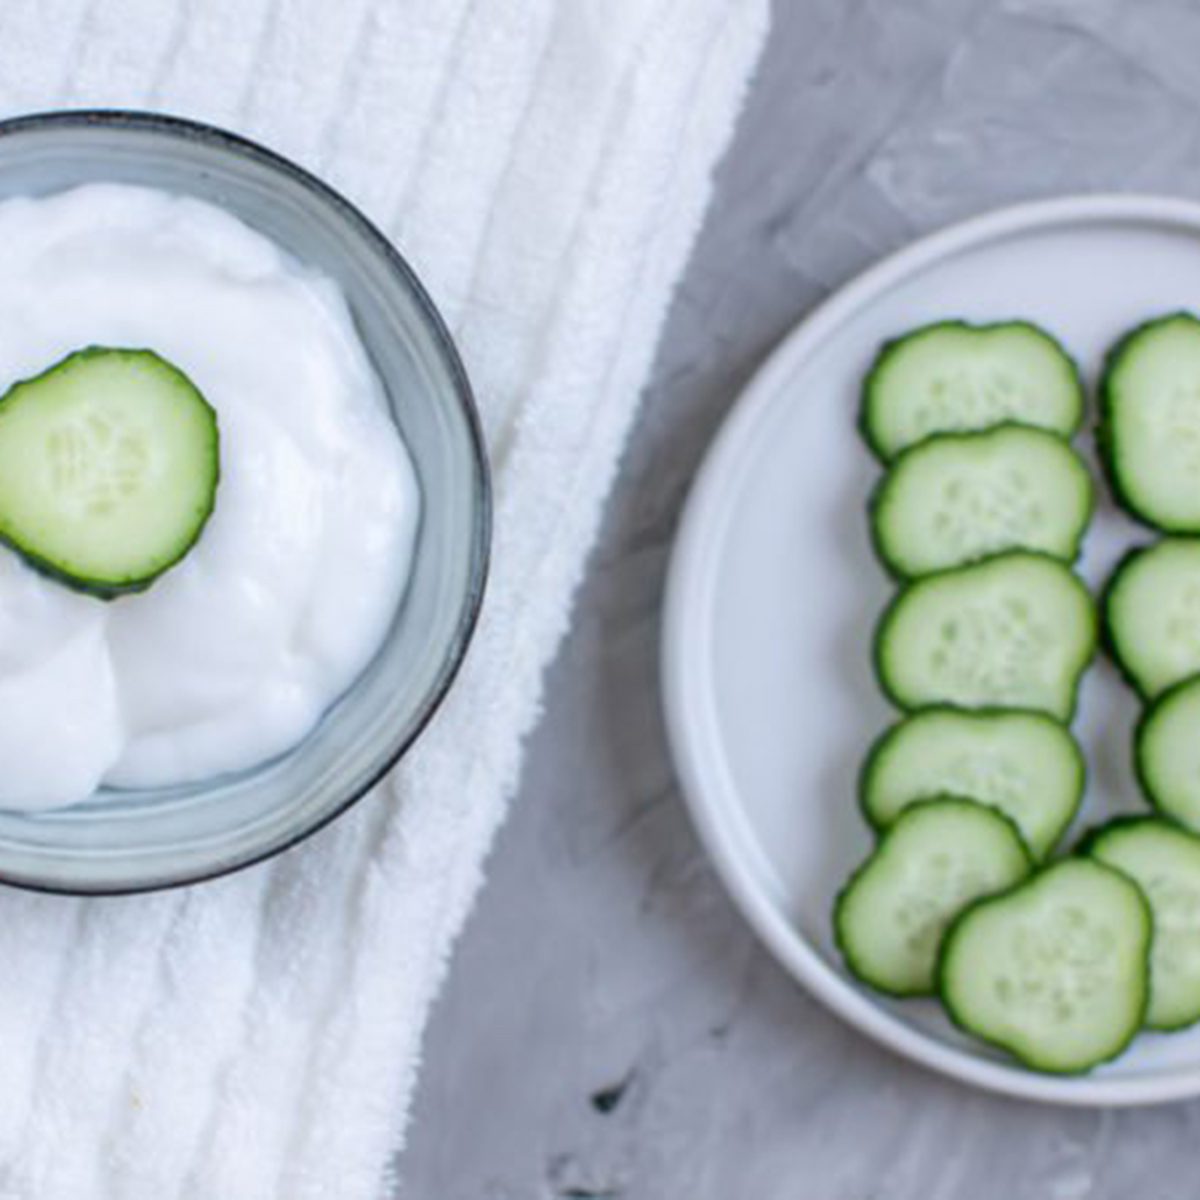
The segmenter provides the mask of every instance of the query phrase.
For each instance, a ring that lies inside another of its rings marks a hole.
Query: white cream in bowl
[[[13,552],[0,546],[0,808],[47,808],[83,801],[103,783],[131,787],[182,783],[254,766],[295,746],[357,677],[382,641],[407,581],[420,507],[414,471],[339,290],[226,212],[199,201],[141,188],[103,183],[45,197],[0,202],[0,392],[87,345],[152,349],[184,371],[218,413],[221,476],[214,510],[196,546],[145,592],[104,602],[35,573]]]

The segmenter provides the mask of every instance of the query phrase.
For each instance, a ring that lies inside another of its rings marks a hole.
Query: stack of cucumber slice
[[[1200,837],[1161,817],[1124,818],[1095,831],[1070,856],[1049,861],[1083,800],[1085,763],[1070,730],[1079,682],[1097,647],[1098,623],[1092,596],[1072,570],[1095,503],[1089,471],[1070,443],[1084,416],[1084,394],[1073,361],[1050,335],[1023,321],[978,327],[943,321],[886,344],[865,381],[862,420],[863,436],[887,469],[870,506],[877,555],[900,587],[877,629],[875,653],[880,685],[904,715],[872,749],[861,776],[862,811],[880,838],[835,902],[834,933],[849,969],[866,984],[893,996],[937,995],[956,1024],[1039,1071],[1081,1072],[1120,1053],[1143,1025],[1167,1030],[1200,1018]],[[1107,599],[1107,633],[1128,678],[1154,703],[1137,739],[1139,774],[1162,812],[1200,827],[1200,735],[1200,663],[1200,542],[1176,537],[1131,559],[1118,574]],[[1136,330],[1110,357],[1105,383],[1102,442],[1116,492],[1136,514],[1175,534],[1200,532],[1200,322],[1177,317]]]
[[[1122,819],[1090,836],[1086,844],[1091,854],[1125,871],[1142,887],[1155,917],[1147,1026],[1164,1031],[1200,1021],[1200,772],[1200,318],[1182,311],[1152,320],[1130,331],[1109,353],[1102,381],[1099,438],[1103,462],[1118,501],[1138,520],[1164,536],[1130,553],[1115,570],[1104,596],[1104,632],[1112,657],[1146,705],[1134,738],[1134,765],[1145,795],[1158,815]]]
[[[1114,572],[1104,597],[1105,637],[1115,660],[1146,706],[1135,740],[1135,766],[1149,801],[1163,815],[1200,831],[1200,500],[1200,319],[1178,312],[1143,324],[1124,337],[1109,355],[1102,384],[1100,439],[1105,465],[1119,500],[1136,518],[1165,536],[1130,553]]]

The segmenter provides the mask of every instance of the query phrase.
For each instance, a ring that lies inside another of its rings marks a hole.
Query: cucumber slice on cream
[[[184,373],[150,350],[92,347],[72,354],[36,377],[16,383],[0,400],[0,537],[37,568],[72,587],[106,597],[144,589],[185,555],[198,539],[214,505],[219,473],[219,442],[216,413]]]

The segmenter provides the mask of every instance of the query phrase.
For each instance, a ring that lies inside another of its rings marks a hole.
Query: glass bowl
[[[200,881],[260,861],[298,842],[350,807],[388,772],[421,731],[450,687],[473,630],[484,590],[490,533],[490,496],[487,465],[470,386],[446,328],[412,270],[385,238],[351,205],[321,181],[268,150],[221,130],[160,115],[108,110],[39,114],[0,122],[0,198],[48,193],[95,181],[125,182],[198,197],[225,208],[340,284],[417,472],[422,496],[422,515],[407,592],[372,663],[301,744],[282,757],[245,772],[185,786],[136,790],[106,789],[74,808],[38,813],[0,812],[0,881],[36,889],[82,894],[124,893]]]

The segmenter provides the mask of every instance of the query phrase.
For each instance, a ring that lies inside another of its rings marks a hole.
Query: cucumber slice
[[[1200,532],[1200,319],[1183,311],[1145,323],[1124,336],[1109,353],[1100,389],[1101,405],[1100,446],[1117,498],[1131,513],[1151,525],[1168,532]]]
[[[1200,1020],[1200,837],[1159,818],[1143,816],[1119,818],[1090,833],[1084,848],[1089,855],[1129,876],[1141,889],[1150,904],[1154,929],[1150,963],[1150,998],[1145,1020],[1147,1027],[1163,1031],[1177,1030]]]
[[[936,435],[900,453],[882,482],[873,501],[872,524],[875,544],[882,561],[895,575],[913,577],[959,565],[1010,549],[1033,549],[1070,562],[1076,557],[1093,509],[1093,486],[1086,466],[1065,440],[1042,430],[1010,424],[977,433]]]
[[[1012,1054],[1025,1065],[1043,1072],[1078,1073],[1110,1059],[1125,1049],[1143,1023],[1149,992],[1149,959],[1152,931],[1151,913],[1142,891],[1120,872],[1087,858],[1070,858],[1054,864],[1008,892],[976,902],[955,919],[944,938],[937,971],[939,990],[948,1014],[960,1028]]]
[[[1015,823],[1035,858],[1042,859],[1052,850],[1075,815],[1081,801],[1086,776],[1082,753],[1066,728],[1043,714],[997,710],[974,713],[936,707],[918,712],[889,729],[874,746],[865,764],[860,787],[861,806],[869,822],[877,829],[885,829],[914,802],[939,794],[954,794],[997,809]]]
[[[1069,436],[1079,428],[1084,412],[1083,393],[1076,365],[1053,337],[1030,322],[1016,321],[974,326],[958,320],[926,325],[884,345],[865,380],[861,428],[868,443],[877,456],[886,462],[901,450],[935,433],[977,430],[1012,420]]]
[[[1112,575],[1103,602],[1106,639],[1110,652],[1128,680],[1142,696],[1150,700],[1172,685],[1200,671],[1200,539],[1169,538],[1128,554]]]
[[[1144,714],[1135,738],[1135,768],[1149,801],[1161,812],[1196,830],[1200,830],[1200,678],[1191,678],[1180,683],[1162,694]]]
[[[141,590],[185,555],[198,538],[213,508],[219,470],[216,414],[184,374],[152,351],[94,347],[72,354],[38,376],[15,384],[0,400],[0,537],[39,569],[76,588],[106,597]]]
[[[850,971],[862,981],[883,992],[902,996],[932,993],[934,970],[942,934],[952,917],[974,899],[1013,885],[1028,875],[1032,862],[1014,824],[994,810],[960,798],[940,797],[910,806],[884,835],[876,850],[855,872],[837,898],[834,915],[835,938]]]
[[[1044,555],[1020,551],[922,578],[904,588],[884,614],[876,638],[876,666],[883,689],[898,706],[907,710],[937,705],[971,708],[1003,707],[1041,711],[1066,721],[1073,713],[1079,678],[1095,651],[1096,619],[1091,597],[1080,580],[1063,564]]]

